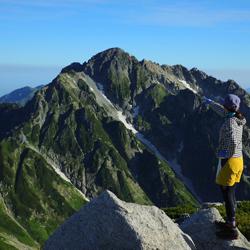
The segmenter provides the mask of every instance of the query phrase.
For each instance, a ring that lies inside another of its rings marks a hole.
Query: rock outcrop
[[[182,232],[178,226],[161,210],[154,206],[144,206],[131,203],[127,203],[120,200],[111,192],[105,190],[99,197],[94,199],[66,221],[49,239],[46,243],[44,249],[47,250],[68,249],[72,250],[89,249],[151,249],[174,249],[178,250],[185,249],[196,249],[190,237]]]
[[[250,249],[250,243],[239,231],[239,239],[231,241],[221,240],[216,237],[216,228],[213,221],[219,220],[223,220],[220,214],[216,208],[210,208],[208,209],[203,209],[193,215],[187,220],[183,222],[180,226],[182,230],[186,233],[191,236],[198,250],[225,250],[232,249],[245,250]]]

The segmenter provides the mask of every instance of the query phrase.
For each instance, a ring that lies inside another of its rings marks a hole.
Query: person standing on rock
[[[221,230],[216,233],[218,237],[225,239],[238,239],[238,232],[236,228],[236,207],[235,190],[236,186],[240,181],[243,170],[242,141],[243,126],[246,124],[246,120],[239,110],[240,104],[240,98],[233,94],[228,94],[224,100],[223,106],[205,97],[202,98],[203,103],[210,106],[217,114],[224,118],[224,122],[220,128],[219,137],[219,144],[217,152],[217,156],[219,159],[221,168],[217,170],[216,183],[220,186],[225,204],[226,213],[227,217],[226,222],[217,221],[216,224]]]

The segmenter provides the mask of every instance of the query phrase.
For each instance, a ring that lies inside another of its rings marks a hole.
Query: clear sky
[[[0,95],[19,87],[26,85],[34,86],[50,82],[63,67],[75,61],[82,62],[88,59],[96,53],[111,47],[119,47],[134,55],[140,60],[144,58],[163,64],[181,64],[189,68],[196,67],[223,80],[230,78],[235,80],[244,87],[250,87],[250,0],[244,0],[189,0],[177,0],[173,1],[165,0],[120,0],[0,0]]]

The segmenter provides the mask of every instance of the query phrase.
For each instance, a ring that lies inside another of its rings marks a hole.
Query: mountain
[[[217,160],[215,156],[215,152],[218,141],[218,134],[219,128],[223,121],[211,110],[207,109],[201,105],[200,97],[204,95],[212,99],[219,101],[228,93],[233,93],[238,95],[242,100],[241,108],[248,122],[250,121],[250,95],[235,82],[231,80],[223,82],[214,78],[195,68],[189,70],[180,65],[171,66],[161,65],[145,60],[139,61],[134,57],[120,49],[116,48],[99,53],[82,65],[83,70],[78,64],[76,70],[82,70],[92,78],[103,85],[103,89],[108,98],[123,111],[134,125],[136,129],[145,135],[157,148],[166,158],[172,167],[187,178],[186,182],[191,181],[193,187],[200,198],[204,201],[214,201],[221,198],[214,181],[215,171],[217,164]],[[238,199],[249,199],[250,195],[249,191],[250,185],[248,178],[244,177],[239,189]],[[249,166],[249,127],[247,126],[244,132],[244,156],[246,166]],[[246,168],[245,172],[246,176],[250,176],[250,169]],[[71,71],[69,67],[65,69]]]
[[[122,200],[142,204],[153,204],[159,207],[165,207],[189,204],[196,206],[202,201],[214,201],[221,198],[214,182],[216,160],[214,152],[217,144],[218,129],[222,121],[213,112],[201,106],[200,96],[205,95],[214,99],[222,98],[227,93],[237,93],[243,101],[242,108],[249,122],[250,96],[233,81],[222,82],[196,69],[189,70],[180,65],[171,66],[161,65],[145,60],[140,61],[117,47],[99,53],[83,64],[74,63],[64,68],[60,74],[49,84],[41,88],[23,107],[13,104],[0,104],[0,190],[3,206],[2,213],[8,213],[16,224],[21,225],[22,231],[32,242],[28,242],[14,233],[15,242],[33,247],[42,245],[51,233],[66,219],[90,199],[99,195],[102,191],[109,189]],[[250,182],[245,176],[238,190],[238,199],[250,199]],[[244,132],[244,154],[247,166],[250,159],[249,130],[247,126]],[[6,244],[15,244],[6,236],[12,229],[0,221],[0,225],[3,230],[0,234]],[[244,173],[249,175],[249,169]]]
[[[44,86],[42,85],[41,85],[34,88],[28,86],[21,88],[15,90],[1,97],[0,98],[0,103],[16,103],[22,105],[23,105],[34,96],[35,92],[42,88]]]
[[[99,85],[83,72],[65,72],[56,77],[52,82],[38,91],[33,98],[22,108],[12,104],[0,104],[1,137],[0,146],[0,170],[1,192],[5,206],[16,222],[21,225],[33,240],[32,244],[42,245],[52,231],[66,218],[77,210],[80,206],[86,202],[86,197],[90,199],[96,196],[104,190],[109,189],[123,200],[143,204],[155,204],[161,207],[172,206],[184,203],[198,205],[197,201],[191,192],[175,174],[168,163],[161,155],[157,154],[150,142],[139,133],[140,140],[128,127],[130,126],[121,111],[116,108],[107,98],[100,89]],[[17,237],[16,241],[20,241]]]

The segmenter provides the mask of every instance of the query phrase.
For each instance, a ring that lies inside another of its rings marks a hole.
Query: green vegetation
[[[87,190],[91,195],[96,196],[106,189],[113,191],[121,200],[143,204],[158,204],[178,205],[184,203],[196,204],[197,202],[175,175],[168,165],[160,160],[143,146],[131,132],[127,130],[121,122],[113,120],[105,110],[99,106],[93,93],[90,89],[87,82],[80,78],[72,71],[70,74],[62,74],[49,85],[38,93],[24,108],[28,115],[24,122],[15,127],[12,134],[0,141],[0,180],[2,184],[1,192],[8,212],[12,215],[13,221],[7,225],[0,218],[0,228],[3,232],[0,236],[6,239],[1,241],[2,246],[9,245],[15,247],[16,242],[11,245],[6,238],[6,234],[11,232],[19,243],[31,247],[42,246],[55,229],[67,218],[77,211],[86,201],[76,188]],[[119,70],[111,67],[109,76],[112,92],[117,99],[127,100],[130,95],[130,76],[126,71],[126,64],[118,66]],[[157,106],[164,102],[165,92],[161,87],[155,86],[150,93],[153,103]],[[138,125],[147,130],[151,129],[151,125],[139,116]],[[71,179],[72,184],[65,180],[53,169],[58,168]],[[16,223],[21,226],[14,230],[12,226]]]
[[[149,79],[149,76],[148,76],[146,71],[140,66],[137,65],[136,68],[136,84],[137,82],[136,87],[137,89],[136,90],[138,91],[142,89],[144,90],[146,88],[146,84]]]
[[[108,78],[110,82],[110,91],[114,97],[116,102],[121,100],[125,100],[129,98],[130,96],[130,81],[128,77],[126,75],[119,73],[111,67],[110,69]]]
[[[51,233],[67,218],[78,210],[86,201],[75,188],[73,185],[65,181],[59,177],[48,163],[45,157],[28,147],[24,148],[17,145],[11,140],[9,141],[1,141],[0,146],[0,161],[2,174],[8,178],[0,177],[4,179],[1,188],[1,194],[5,198],[1,200],[0,213],[0,235],[4,240],[0,241],[2,245],[7,244],[14,246],[18,245],[17,249],[21,249],[20,244],[27,246],[38,248],[37,242],[42,245],[48,238]],[[8,206],[3,205],[5,201]]]
[[[13,201],[14,213],[22,225],[25,225],[25,227],[32,237],[41,244],[45,241],[48,237],[64,220],[75,212],[84,204],[84,200],[74,189],[69,183],[61,179],[48,164],[44,158],[35,152],[27,148],[26,154],[22,156],[23,158],[21,164],[22,172],[16,177],[15,192],[11,191],[11,200]],[[73,203],[72,200],[80,200]],[[53,200],[49,198],[53,196]]]
[[[171,121],[164,115],[159,114],[159,117],[160,123],[162,126],[166,126],[171,125]]]
[[[142,119],[144,118],[140,115],[139,114],[136,121],[136,125],[137,127],[140,131],[144,131],[145,132],[150,130],[151,128],[150,122],[149,124],[145,119]]]
[[[3,198],[0,197],[0,249],[19,249],[14,247],[14,246],[19,247],[23,245],[29,246],[31,248],[38,248],[38,245],[27,232],[13,217],[9,212],[4,203]]]
[[[240,201],[242,202],[238,202],[237,206],[236,219],[238,226],[239,229],[244,236],[249,240],[250,240],[250,201]],[[187,205],[181,205],[174,207],[162,208],[163,211],[172,219],[177,219],[181,217],[186,214],[192,214],[198,211],[199,207],[193,206],[189,204],[185,204]],[[226,215],[225,208],[224,206],[216,206],[223,218],[226,219]]]
[[[150,106],[154,109],[160,106],[164,99],[167,95],[167,93],[163,85],[157,84],[148,89],[150,90],[148,92],[146,95],[147,101],[148,101],[152,102]]]
[[[237,204],[236,219],[238,226],[239,229],[248,240],[250,240],[250,201],[242,201]],[[224,205],[219,207],[217,207],[224,219],[226,219],[226,214]]]
[[[186,214],[192,214],[198,211],[199,208],[195,206],[189,205],[191,204],[187,204],[185,205],[181,205],[174,207],[162,208],[163,211],[172,219],[177,219],[181,217]]]

